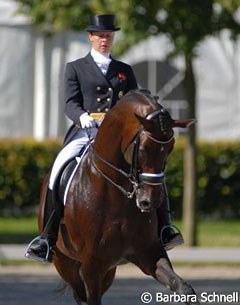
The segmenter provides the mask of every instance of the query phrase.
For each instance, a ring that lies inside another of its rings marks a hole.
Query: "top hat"
[[[121,29],[119,28],[115,28],[115,15],[96,15],[94,16],[90,16],[89,19],[89,24],[87,28],[86,27],[86,31],[91,32],[105,31],[108,32],[117,31]]]

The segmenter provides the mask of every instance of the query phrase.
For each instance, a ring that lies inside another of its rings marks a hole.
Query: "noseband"
[[[162,141],[155,138],[151,135],[143,128],[139,128],[135,136],[133,142],[129,145],[133,145],[132,161],[130,165],[130,172],[128,173],[118,168],[98,155],[91,145],[91,150],[94,156],[109,167],[122,175],[127,178],[132,185],[132,191],[127,191],[120,185],[115,182],[107,175],[100,169],[93,160],[93,165],[96,170],[108,181],[122,192],[127,198],[132,199],[140,185],[143,184],[151,185],[155,186],[159,185],[164,184],[165,176],[164,172],[154,173],[141,173],[139,170],[139,163],[138,165],[139,155],[140,136],[142,132],[151,140],[156,143],[162,145],[161,150],[162,151],[164,150],[164,146],[168,144],[174,140],[174,133],[167,141]]]

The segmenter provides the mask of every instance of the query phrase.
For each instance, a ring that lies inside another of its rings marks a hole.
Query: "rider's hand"
[[[91,128],[96,127],[96,121],[86,112],[84,113],[80,116],[80,121],[82,128]]]

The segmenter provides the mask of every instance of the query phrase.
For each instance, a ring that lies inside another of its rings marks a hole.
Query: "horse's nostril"
[[[142,205],[148,207],[146,206],[150,206],[150,202],[146,201],[142,201],[142,203],[141,201]]]
[[[141,201],[140,204],[141,209],[146,210],[150,209],[151,207],[151,203],[148,201]]]

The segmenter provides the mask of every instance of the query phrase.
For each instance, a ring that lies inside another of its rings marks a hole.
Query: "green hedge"
[[[48,172],[60,146],[61,141],[54,141],[38,142],[31,140],[1,140],[0,143],[0,215],[25,215],[34,213],[39,201],[39,197],[41,182],[46,174]]]
[[[236,218],[240,216],[240,190],[239,186],[240,178],[240,172],[239,168],[240,158],[239,154],[240,150],[240,142],[200,142],[198,145],[198,153],[197,162],[198,174],[197,203],[200,216],[219,218]],[[167,163],[167,185],[168,187],[170,200],[177,217],[181,216],[182,210],[183,178],[183,158],[184,142],[177,140],[177,144]]]
[[[30,140],[16,140],[18,141],[0,140],[0,215],[23,215],[35,213],[38,203],[40,186],[43,178],[49,170],[53,161],[61,147],[61,141],[54,141],[38,142]],[[199,213],[205,217],[235,218],[240,216],[240,189],[239,185],[240,181],[239,160],[240,143],[237,142],[233,143],[225,142],[227,143],[198,143],[198,199]],[[181,216],[182,210],[183,178],[183,159],[184,141],[177,139],[174,151],[169,158],[166,169],[167,183],[172,208],[174,209],[177,217]]]

